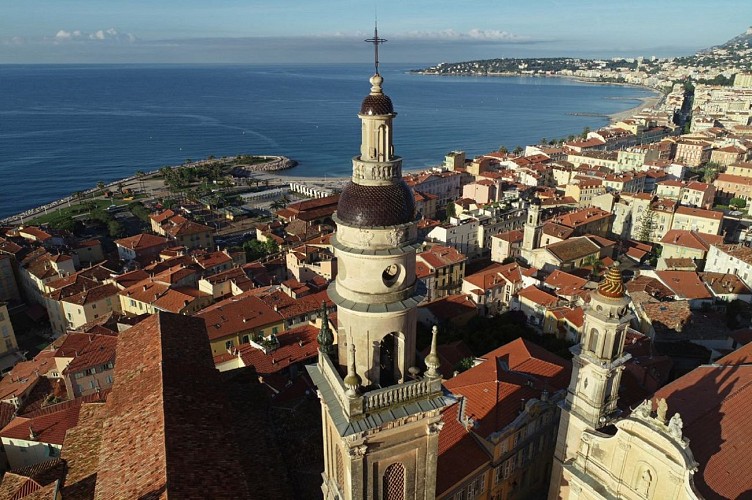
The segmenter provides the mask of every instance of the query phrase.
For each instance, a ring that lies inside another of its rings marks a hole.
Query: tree
[[[446,220],[448,220],[452,217],[456,217],[456,207],[453,201],[451,201],[446,205],[445,212],[446,216]]]
[[[508,150],[505,146],[500,146],[498,152],[502,154],[508,154],[509,151]]]
[[[729,201],[729,205],[738,209],[745,208],[747,204],[746,200],[742,199],[743,198],[734,197]]]
[[[99,191],[103,191],[105,187],[105,183],[103,181],[99,181],[98,183],[97,181],[97,188]]]
[[[581,132],[581,137],[583,140],[587,139],[588,134],[592,131],[591,130],[589,127],[584,127],[582,134]]]
[[[519,155],[523,152],[523,148],[521,146],[517,145],[514,149],[513,152],[515,155]]]
[[[548,141],[546,137],[544,137],[540,139],[540,144],[542,145],[546,145]]]
[[[583,264],[591,267],[590,277],[593,278],[600,275],[605,266],[602,260],[596,255],[591,255],[583,261]]]
[[[655,225],[655,213],[651,206],[648,206],[646,210],[639,219],[639,228],[637,236],[639,241],[650,241],[651,236],[653,232]]]

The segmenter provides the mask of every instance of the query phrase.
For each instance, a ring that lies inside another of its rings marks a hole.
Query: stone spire
[[[437,342],[438,328],[434,325],[432,329],[432,339],[430,352],[425,359],[425,363],[428,369],[426,372],[426,376],[430,378],[437,378],[441,376],[440,372],[438,370],[441,363],[437,351]]]
[[[331,355],[333,351],[334,335],[329,325],[327,309],[325,301],[322,301],[322,315],[321,313],[322,324],[319,332],[317,336],[317,341],[321,352],[328,355]]]
[[[356,373],[355,358],[355,344],[351,341],[348,348],[348,372],[343,381],[348,397],[356,397],[362,381],[361,377]]]

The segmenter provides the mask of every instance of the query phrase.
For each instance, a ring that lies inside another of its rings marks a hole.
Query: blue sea
[[[369,93],[373,67],[365,64],[324,65],[0,65],[0,218],[94,186],[99,181],[109,182],[145,171],[211,155],[262,154],[285,155],[300,163],[287,173],[298,176],[347,175],[351,169],[351,158],[359,152],[360,126],[357,114],[362,98]],[[632,108],[652,92],[639,88],[587,84],[561,78],[497,78],[422,76],[406,72],[425,65],[383,65],[384,91],[391,97],[398,115],[394,126],[395,151],[404,158],[404,168],[409,171],[441,163],[446,152],[463,149],[470,156],[496,150],[502,145],[509,148],[581,132],[585,126],[594,129],[608,123],[604,115]]]

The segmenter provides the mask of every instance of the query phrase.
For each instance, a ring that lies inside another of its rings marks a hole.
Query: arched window
[[[595,327],[590,330],[587,349],[590,351],[595,353],[597,348],[598,338],[598,331]]]
[[[340,491],[344,491],[344,466],[342,458],[342,451],[335,447],[336,461],[336,481]]]
[[[383,493],[382,498],[385,500],[405,500],[405,469],[402,463],[396,463],[391,465],[385,470],[383,478]]]

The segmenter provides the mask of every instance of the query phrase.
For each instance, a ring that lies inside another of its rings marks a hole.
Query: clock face
[[[394,285],[397,281],[399,277],[400,271],[400,266],[394,263],[385,268],[382,274],[382,280],[386,286],[390,287]]]

